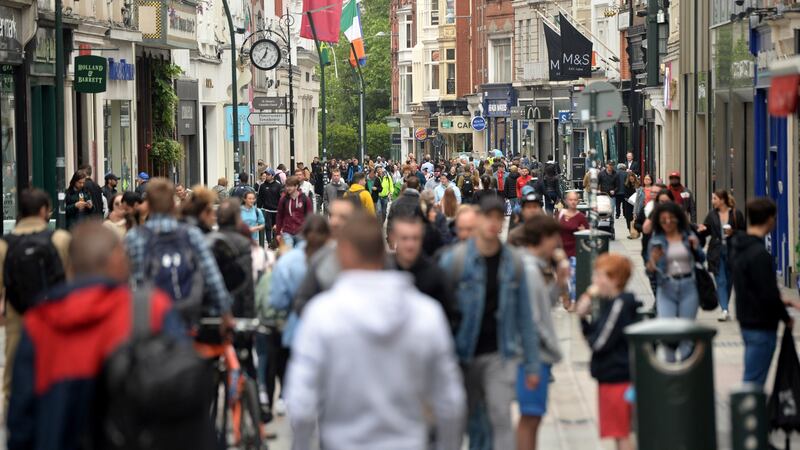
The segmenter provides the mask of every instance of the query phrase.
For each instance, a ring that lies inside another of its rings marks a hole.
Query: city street
[[[579,323],[575,317],[558,308],[554,315],[564,354],[564,360],[553,368],[555,381],[550,386],[549,410],[543,422],[539,440],[540,448],[550,450],[604,450],[614,448],[610,442],[603,443],[598,439],[597,420],[597,384],[589,375],[589,350],[581,333]],[[717,430],[720,450],[730,449],[729,423],[728,414],[730,391],[740,385],[742,370],[743,347],[737,323],[733,321],[725,323],[716,322],[718,312],[700,312],[698,322],[718,331],[714,341],[714,361],[717,416]],[[640,257],[641,240],[625,240],[624,221],[616,221],[618,240],[611,242],[611,251],[626,254],[635,264],[636,270],[628,288],[648,307],[654,302]],[[277,417],[268,430],[278,432],[278,439],[270,442],[270,450],[287,450],[291,448],[291,432],[287,417]],[[774,433],[773,444],[784,442],[783,433]],[[792,440],[793,445],[800,445],[800,435],[795,435]],[[767,389],[771,389],[773,374],[770,374]],[[797,295],[789,291],[784,291],[784,295]],[[3,448],[6,440],[0,437]],[[4,335],[0,334],[1,341]]]

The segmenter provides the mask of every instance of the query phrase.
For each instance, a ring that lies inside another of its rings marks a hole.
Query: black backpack
[[[136,291],[131,299],[132,311],[132,331],[129,341],[113,352],[105,362],[96,387],[95,405],[97,421],[94,427],[94,436],[99,449],[131,450],[146,449],[153,450],[185,448],[211,450],[215,448],[215,432],[209,415],[214,389],[212,366],[202,359],[188,341],[180,340],[168,335],[151,333],[150,317],[152,288],[146,287]]]
[[[25,312],[29,307],[34,306],[39,294],[46,293],[48,289],[65,280],[65,271],[59,255],[52,241],[53,231],[46,230],[38,233],[17,235],[9,234],[2,238],[9,244],[4,265],[4,284],[6,291],[6,297],[15,310],[21,314]]]
[[[169,295],[173,303],[174,308],[180,313],[187,325],[193,325],[200,318],[204,285],[197,254],[190,244],[189,238],[188,227],[180,226],[174,230],[166,232],[156,233],[146,227],[139,227],[145,233],[149,233],[146,246],[145,265],[145,276],[147,280]]]
[[[464,176],[461,189],[462,197],[465,203],[470,199],[471,199],[474,193],[474,187],[471,176]]]

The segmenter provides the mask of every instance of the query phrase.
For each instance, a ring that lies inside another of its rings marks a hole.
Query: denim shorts
[[[521,364],[518,369],[517,386],[517,396],[521,415],[526,416],[542,417],[546,414],[547,408],[548,392],[551,369],[552,365],[541,363],[539,373],[540,381],[538,387],[534,390],[528,389],[525,385],[525,373],[524,368]]]

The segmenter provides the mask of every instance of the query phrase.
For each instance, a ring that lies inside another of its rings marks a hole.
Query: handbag
[[[800,411],[798,407],[800,403],[800,364],[792,336],[791,330],[785,327],[775,376],[774,387],[767,406],[771,429],[781,429],[789,433],[793,431],[800,431]]]
[[[699,263],[695,263],[695,269],[694,269],[700,307],[705,311],[711,311],[719,307],[715,284],[713,279],[707,270]]]
[[[638,196],[638,192],[634,192],[630,197],[628,197],[626,201],[630,204],[634,206],[636,205],[636,203]]]

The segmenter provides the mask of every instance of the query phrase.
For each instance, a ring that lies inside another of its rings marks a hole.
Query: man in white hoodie
[[[371,450],[375,449],[416,450],[428,448],[428,427],[423,411],[428,408],[432,413],[436,428],[437,450],[460,450],[465,415],[465,394],[447,322],[440,306],[433,300],[417,291],[410,275],[392,271],[383,271],[385,259],[384,241],[376,216],[361,213],[355,215],[343,229],[338,240],[337,252],[342,272],[332,289],[319,295],[307,306],[293,344],[288,374],[286,400],[294,437],[293,449],[310,450],[315,424],[319,425],[320,447],[329,450]]]

